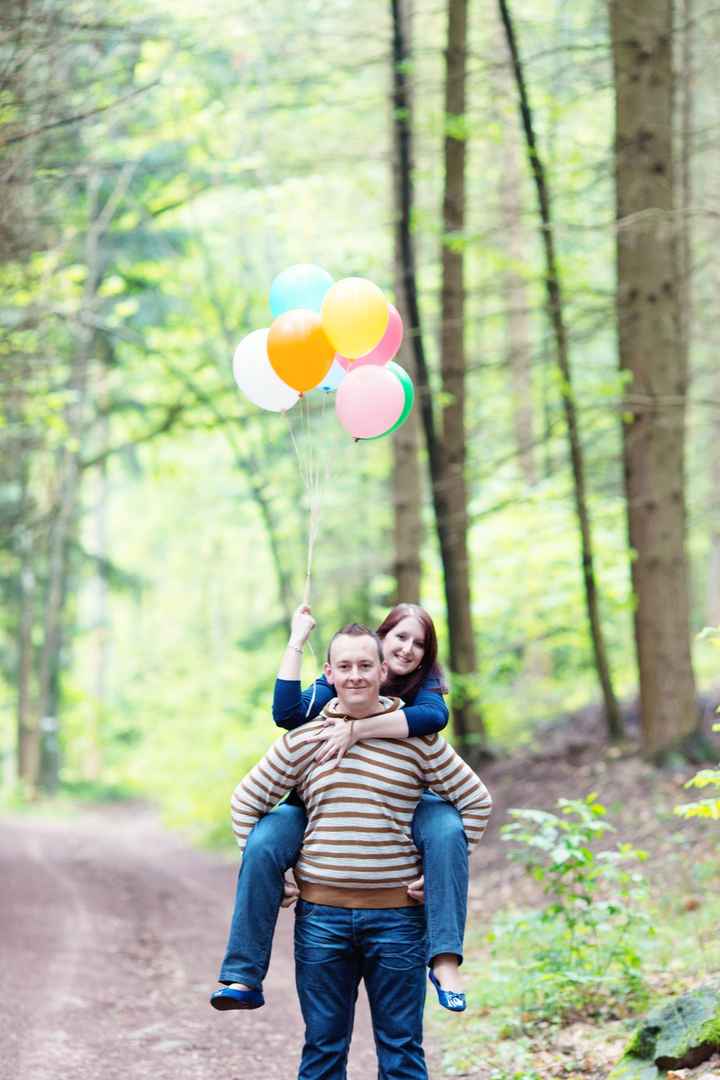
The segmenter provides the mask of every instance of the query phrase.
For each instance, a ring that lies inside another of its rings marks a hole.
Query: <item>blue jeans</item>
[[[250,833],[240,868],[227,948],[219,977],[221,983],[239,982],[252,987],[261,987],[269,965],[272,941],[283,892],[282,876],[297,861],[307,821],[304,807],[285,802],[260,820]],[[467,843],[460,816],[453,806],[434,794],[426,791],[418,802],[412,825],[413,839],[422,856],[425,879],[425,902],[428,939],[427,962],[441,953],[455,954],[462,960],[468,885],[468,862]]]
[[[428,1080],[422,1044],[422,1026],[426,984],[425,969],[425,918],[422,906],[384,909],[349,909],[313,904],[300,900],[296,908],[295,935],[296,983],[306,1030],[298,1080],[345,1080],[347,1060],[352,1032],[359,980],[364,979],[369,1001],[381,1080]]]

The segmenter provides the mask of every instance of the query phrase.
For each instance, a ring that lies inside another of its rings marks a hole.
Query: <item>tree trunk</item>
[[[392,479],[394,556],[393,563],[393,574],[395,581],[394,603],[405,602],[417,603],[421,601],[422,491],[419,455],[419,422],[414,409],[405,422],[393,435],[393,460]],[[416,383],[411,345],[404,344],[396,360]],[[405,323],[406,308],[400,298],[400,289],[396,288],[398,310]]]
[[[503,148],[500,200],[502,230],[511,264],[504,272],[502,282],[505,300],[507,336],[505,358],[510,379],[514,436],[521,472],[526,483],[532,487],[538,482],[534,458],[534,428],[532,372],[532,350],[529,314],[529,292],[526,280],[519,268],[529,262],[521,218],[522,210],[521,191],[516,148],[512,140],[506,139]]]
[[[478,704],[467,697],[475,662],[470,620],[469,588],[463,588],[463,576],[467,586],[467,561],[459,567],[456,561],[457,549],[451,536],[451,515],[448,494],[446,457],[436,428],[428,370],[420,324],[411,218],[413,205],[413,186],[411,170],[411,131],[408,121],[407,67],[408,59],[398,1],[392,0],[393,26],[394,100],[397,145],[400,165],[401,213],[397,224],[399,246],[402,253],[403,276],[409,319],[409,329],[415,356],[420,412],[428,454],[433,503],[443,569],[450,647],[450,668],[454,677],[453,718],[460,751],[472,763],[487,755],[486,733]],[[448,54],[454,62],[456,55],[454,47]],[[462,528],[461,521],[455,524],[455,529]]]
[[[109,594],[107,575],[105,564],[109,556],[107,523],[109,490],[106,458],[97,467],[93,513],[94,555],[98,561],[92,586],[92,604],[91,621],[93,629],[92,687],[87,744],[83,769],[85,778],[96,782],[101,778],[103,759],[103,730],[107,704],[109,665],[110,661]],[[108,421],[106,417],[100,424],[101,448],[106,448],[109,443]]]
[[[394,565],[395,591],[394,602],[419,602],[421,595],[422,496],[419,454],[420,448],[420,430],[417,412],[413,409],[406,421],[393,435],[393,459],[392,486],[394,517]],[[417,379],[416,366],[411,342],[409,338],[411,327],[403,271],[402,250],[399,229],[394,227],[394,254],[396,305],[406,328],[406,334],[397,361],[416,383]],[[401,172],[402,166],[397,125],[393,117],[392,130],[393,149],[392,160],[392,185],[395,222],[400,222],[402,215]],[[410,55],[412,36],[412,14],[409,0],[398,0],[398,16],[401,22],[406,52]],[[412,126],[412,96],[408,86],[406,124]]]
[[[37,785],[40,756],[39,742],[40,734],[33,706],[33,647],[32,636],[35,614],[35,577],[33,563],[32,534],[20,524],[18,542],[20,567],[19,580],[19,617],[17,683],[17,711],[16,778],[30,791],[34,791]],[[27,500],[22,498],[23,516]]]
[[[720,627],[720,404],[720,365],[716,364],[710,381],[710,397],[714,405],[710,408],[709,457],[710,486],[709,503],[710,545],[706,601],[706,621],[709,626]],[[716,264],[711,270],[716,295],[720,295],[720,269]],[[715,251],[720,243],[720,222],[714,228]],[[720,337],[715,330],[714,339],[720,348]]]
[[[710,539],[705,606],[705,619],[708,626],[720,627],[720,366],[714,361],[709,382],[709,398],[712,403],[709,413],[709,474],[710,480],[708,516]],[[708,164],[709,173],[715,180],[709,187],[706,202],[717,205],[720,195],[720,154],[716,143]],[[694,90],[692,23],[694,5],[691,0],[685,0],[686,41],[687,57],[684,67],[690,73]],[[707,322],[704,327],[704,336],[708,341],[711,356],[716,356],[720,348],[720,333],[712,312],[712,332]],[[716,257],[707,268],[709,279],[709,295],[717,297],[720,293],[720,265]],[[720,241],[720,219],[716,216],[707,225],[709,250],[717,252]],[[720,32],[720,18],[709,21],[704,36],[712,42],[716,41]],[[692,124],[691,89],[687,87],[685,93],[686,108],[684,119],[688,130]],[[698,57],[697,71],[702,73],[702,57]],[[689,206],[691,191],[686,202]],[[688,165],[688,182],[690,177]]]
[[[44,615],[43,638],[39,664],[37,710],[37,722],[40,733],[40,759],[36,785],[47,791],[54,790],[57,784],[57,774],[52,769],[58,729],[57,702],[65,601],[67,596],[67,560],[71,530],[74,524],[79,480],[78,456],[76,451],[62,450],[59,455],[57,496],[48,539],[47,585],[44,600]],[[76,438],[76,428],[69,427],[69,438]],[[44,743],[48,744],[49,752],[45,752]]]
[[[629,540],[633,555],[631,567],[635,599],[635,634],[639,668],[641,720],[645,753],[660,759],[697,730],[697,714],[689,635],[689,579],[685,543],[684,427],[687,384],[686,357],[682,340],[677,231],[673,222],[673,120],[672,1],[662,0],[648,6],[640,0],[610,0],[610,15],[616,98],[615,172],[617,208],[617,314],[620,368],[630,376],[623,413],[623,449]]]
[[[523,222],[523,183],[519,140],[513,124],[513,130],[507,130],[501,146],[501,161],[498,196],[501,232],[505,261],[502,284],[506,314],[506,339],[505,358],[510,384],[514,436],[520,470],[527,485],[532,486],[537,483],[537,470],[535,460],[534,401],[532,371],[532,344],[530,328],[530,300],[527,278],[523,271],[530,263],[526,232]],[[499,102],[509,101],[512,90],[511,58],[508,54],[507,65],[495,72],[493,90]],[[500,43],[501,52],[507,54],[507,44],[503,36]],[[499,114],[500,123],[506,123],[506,114]]]
[[[555,342],[556,360],[562,380],[562,397],[574,485],[574,496],[581,543],[581,564],[588,619],[596,669],[603,699],[608,736],[616,740],[623,735],[623,723],[612,683],[599,610],[589,511],[587,502],[583,454],[576,411],[562,293],[556,255],[549,194],[540,150],[535,137],[532,115],[524,75],[507,0],[499,0],[500,14],[511,56],[518,97],[519,109],[527,146],[528,158],[537,193],[540,227],[546,265],[545,280],[548,313]]]
[[[44,602],[44,631],[39,663],[37,715],[41,736],[40,772],[38,782],[44,790],[53,791],[57,785],[59,762],[57,751],[59,724],[58,713],[64,616],[68,591],[69,556],[72,540],[77,531],[77,516],[81,478],[80,460],[87,424],[86,405],[96,333],[87,317],[92,314],[102,277],[100,243],[109,216],[107,210],[114,200],[112,195],[104,209],[100,205],[100,175],[93,171],[87,180],[88,218],[84,255],[86,279],[78,324],[75,328],[75,344],[68,377],[70,401],[65,411],[67,430],[66,444],[57,454],[55,497],[48,538],[47,581]]]
[[[450,665],[459,694],[453,694],[455,728],[466,757],[471,758],[477,749],[476,724],[474,703],[477,662],[472,622],[466,479],[464,286],[464,251],[466,140],[464,126],[466,104],[467,0],[448,0],[445,100],[446,133],[444,143],[444,174],[441,310],[441,365],[443,400],[442,415],[447,562],[445,584],[447,602],[450,646]]]

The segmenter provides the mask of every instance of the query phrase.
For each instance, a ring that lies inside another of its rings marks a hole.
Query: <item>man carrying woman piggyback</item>
[[[448,722],[445,681],[437,659],[437,638],[431,617],[421,606],[401,603],[390,611],[377,630],[382,668],[381,697],[374,713],[349,717],[347,708],[338,708],[338,687],[345,678],[343,705],[348,706],[347,695],[363,691],[348,681],[337,656],[334,667],[329,654],[324,673],[303,691],[300,680],[303,649],[316,623],[308,606],[300,606],[293,616],[289,640],[278,672],[273,703],[273,717],[277,725],[291,732],[317,721],[306,733],[306,763],[338,773],[347,754],[361,742],[388,746],[391,760],[393,744],[429,745]],[[265,1004],[261,988],[268,968],[273,936],[280,906],[293,904],[303,889],[285,878],[286,870],[296,866],[301,855],[305,877],[313,863],[312,848],[324,826],[314,819],[308,829],[308,813],[297,789],[283,803],[253,819],[241,843],[244,848],[228,944],[219,979],[223,986],[210,1000],[217,1009],[253,1009]],[[406,825],[394,821],[386,829],[376,821],[374,845],[392,850],[391,843],[404,829],[405,839],[388,863],[403,864],[402,852],[417,851],[422,869],[403,884],[406,905],[424,904],[427,939],[426,963],[441,1006],[455,1012],[467,1007],[458,969],[462,961],[468,885],[468,828],[454,802],[453,791],[430,781],[423,783]],[[491,803],[482,784],[484,825]],[[348,860],[350,854],[339,845],[335,860]],[[304,772],[300,788],[309,782]],[[359,668],[356,681],[364,681]]]

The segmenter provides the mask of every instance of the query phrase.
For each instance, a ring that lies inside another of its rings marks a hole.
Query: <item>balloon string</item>
[[[306,415],[310,459],[312,467],[310,473],[311,482],[309,503],[310,507],[310,519],[308,539],[308,556],[304,598],[303,603],[309,605],[311,580],[311,571],[315,545],[319,531],[321,496],[322,498],[321,472],[323,472],[327,483],[329,464],[329,453],[320,453],[320,446],[310,435],[309,405]],[[316,700],[317,688],[317,678],[312,684],[312,694],[305,713],[305,719],[309,718]],[[326,407],[326,393],[322,399],[320,414],[320,431],[323,435]],[[314,663],[317,668],[317,659],[311,640],[307,640]]]
[[[314,678],[312,686],[312,694],[305,713],[305,719],[309,718],[311,712],[316,699],[317,685],[317,678]],[[308,645],[313,658],[313,668],[317,670],[317,661],[315,652],[311,640],[308,638]]]
[[[307,478],[306,473],[300,453],[299,447],[295,435],[290,418],[289,412],[285,410],[284,414],[287,420],[290,435],[299,471],[304,486],[307,490]]]
[[[319,506],[320,488],[319,465],[311,437],[309,418],[309,405],[304,397],[301,403],[302,425],[305,429],[304,448],[302,453],[290,419],[289,412],[285,413],[299,471],[308,500],[309,515],[308,528],[308,541],[303,603],[308,606],[310,599],[311,579],[314,550],[319,528]]]
[[[308,499],[309,512],[306,572],[303,599],[303,604],[309,605],[315,544],[319,533],[321,501],[324,481],[326,491],[329,487],[330,463],[330,452],[321,453],[312,436],[310,418],[310,406],[304,395],[300,406],[302,419],[299,425],[304,428],[303,453],[297,440],[288,411],[286,413],[291,439],[300,474]],[[314,679],[311,697],[305,713],[306,720],[310,715],[316,699],[318,681]],[[325,421],[326,407],[325,395],[322,402],[320,414],[321,428]],[[316,666],[317,660],[312,643],[308,640],[309,648]]]
[[[319,509],[320,489],[317,457],[311,442],[311,480],[309,496],[309,519],[307,565],[304,603],[309,605],[312,566],[315,546],[319,529]]]

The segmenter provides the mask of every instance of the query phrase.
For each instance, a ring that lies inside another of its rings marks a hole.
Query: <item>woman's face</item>
[[[425,635],[422,623],[415,616],[406,616],[393,627],[386,635],[383,640],[383,654],[390,673],[397,677],[409,675],[418,667],[422,660],[425,646],[424,639]]]

